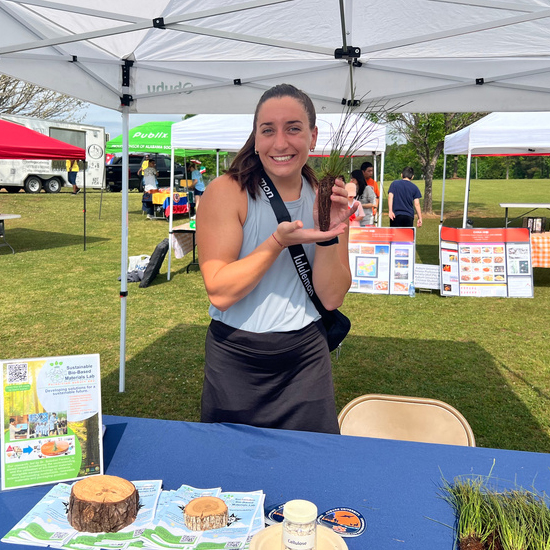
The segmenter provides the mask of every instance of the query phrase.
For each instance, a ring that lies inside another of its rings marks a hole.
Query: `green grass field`
[[[17,249],[14,256],[7,247],[0,248],[2,291],[0,301],[1,357],[5,359],[95,353],[101,356],[103,413],[194,421],[199,418],[205,336],[209,320],[207,299],[198,270],[184,271],[191,257],[172,261],[172,280],[167,281],[167,259],[154,283],[144,290],[129,282],[126,359],[126,391],[119,394],[120,281],[121,195],[95,191],[87,193],[87,249],[83,245],[83,194],[72,196],[67,188],[59,195],[0,194],[0,212],[21,214],[21,219],[6,221],[6,239]],[[459,409],[471,424],[479,446],[550,452],[550,269],[535,268],[535,299],[443,298],[436,293],[418,292],[416,298],[349,294],[342,309],[354,323],[339,359],[333,362],[338,409],[355,396],[365,393],[386,393],[440,398]],[[502,227],[504,222],[499,202],[549,202],[550,180],[525,180],[509,181],[473,180],[471,188],[470,215],[476,227]],[[147,220],[141,213],[141,195],[134,191],[129,198],[129,255],[151,254],[158,243],[169,234],[167,222]],[[434,216],[427,217],[417,235],[417,262],[438,264],[438,233],[441,181],[434,183]],[[446,181],[446,225],[461,226],[464,180]],[[530,214],[550,217],[548,210]]]

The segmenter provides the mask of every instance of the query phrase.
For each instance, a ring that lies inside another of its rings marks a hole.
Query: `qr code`
[[[28,363],[7,363],[7,384],[17,384],[28,383]]]
[[[181,537],[180,542],[181,543],[191,543],[191,544],[195,542],[196,538],[195,536],[194,536],[185,535]]]
[[[54,532],[51,536],[50,538],[54,540],[60,540],[66,537],[66,533],[62,531],[59,532]]]

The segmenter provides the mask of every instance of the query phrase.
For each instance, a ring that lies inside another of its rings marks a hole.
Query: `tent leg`
[[[99,215],[98,219],[101,219],[102,201],[103,197],[104,187],[102,187],[101,190],[100,200]]]
[[[84,229],[84,251],[86,251],[86,166],[84,166],[83,177],[83,184],[84,192],[83,207]]]
[[[126,339],[127,284],[128,248],[128,197],[129,141],[129,106],[124,105],[122,109],[123,152],[122,173],[122,209],[121,248],[121,289],[120,293],[121,303],[120,343],[119,393],[125,392],[125,363]]]
[[[381,157],[380,178],[380,182],[379,189],[380,195],[378,209],[378,222],[377,226],[382,227],[383,200],[384,180],[385,153],[382,150]]]
[[[171,170],[169,202],[170,207],[169,220],[169,234],[168,265],[167,280],[170,281],[171,271],[171,263],[172,241],[173,215],[174,202],[173,199],[174,186],[175,172],[175,151],[173,147],[171,149]]]
[[[444,224],[443,223],[444,215],[444,203],[445,189],[446,175],[446,171],[447,155],[444,155],[443,177],[442,184],[442,191],[441,206],[440,221],[440,225]]]
[[[466,229],[468,212],[469,194],[470,189],[471,159],[471,150],[469,150],[467,160],[467,169],[466,180],[465,193],[464,208],[463,219],[463,223],[462,227]]]

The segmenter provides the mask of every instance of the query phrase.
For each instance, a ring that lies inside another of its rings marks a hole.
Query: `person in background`
[[[139,169],[138,168],[137,175],[143,175],[144,170],[148,167],[150,159],[150,155],[146,154],[143,159]]]
[[[205,371],[200,418],[204,422],[231,422],[271,428],[339,433],[335,403],[330,354],[322,320],[303,284],[287,247],[301,243],[311,266],[311,274],[316,294],[327,309],[333,310],[341,305],[351,284],[348,250],[348,217],[355,212],[349,209],[344,183],[338,178],[332,188],[329,231],[319,230],[316,193],[317,181],[313,169],[307,165],[309,154],[315,147],[318,131],[313,103],[305,93],[288,84],[280,84],[264,92],[256,108],[251,134],[226,173],[211,182],[202,197],[197,216],[197,238],[200,268],[211,305],[209,311],[212,320],[206,336]],[[279,223],[262,184],[267,175],[288,209],[291,220]]]
[[[144,173],[145,169],[149,166],[150,158],[151,157],[147,154],[146,154],[143,159],[139,169],[138,168],[137,174],[138,176],[142,176],[142,188],[144,189],[145,186],[143,178]]]
[[[76,183],[77,175],[79,171],[79,166],[77,160],[66,160],[66,169],[68,173],[68,182],[72,185],[73,189],[72,195],[76,195],[81,192],[79,188],[78,188]]]
[[[351,182],[347,184],[346,183],[345,187],[348,194],[348,206],[350,209],[354,207],[354,205],[356,209],[355,214],[352,214],[349,219],[350,221],[350,227],[361,227],[361,222],[365,216],[365,213],[361,204],[356,198],[358,192],[357,183]],[[356,207],[355,203],[357,203]]]
[[[364,162],[361,166],[361,170],[363,173],[364,178],[366,182],[374,191],[375,197],[376,197],[375,204],[373,208],[373,217],[376,219],[379,202],[380,194],[378,183],[373,179],[374,172],[374,168],[372,163],[368,162]]]
[[[352,170],[351,175],[350,182],[356,184],[357,188],[357,198],[361,204],[364,212],[364,216],[360,223],[361,227],[372,225],[374,222],[374,217],[373,210],[376,205],[376,197],[373,188],[367,184],[362,171],[360,170]]]
[[[159,173],[156,168],[156,162],[153,160],[149,160],[148,165],[143,171],[143,177],[144,195],[149,195],[149,197],[145,197],[145,200],[142,199],[142,203],[147,215],[147,219],[152,219],[153,213],[152,193],[158,189],[158,183],[157,178]]]
[[[195,205],[195,212],[197,212],[199,206],[200,198],[203,194],[205,190],[205,187],[201,171],[200,170],[201,163],[197,160],[192,160],[191,163],[194,163],[193,170],[191,176],[193,184],[194,191]]]
[[[411,181],[414,176],[414,171],[412,167],[405,167],[401,175],[402,179],[393,181],[390,186],[388,192],[388,213],[391,227],[413,227],[414,223],[414,211],[416,211],[418,218],[417,223],[417,227],[422,227],[422,215],[419,201],[422,195],[418,187]]]

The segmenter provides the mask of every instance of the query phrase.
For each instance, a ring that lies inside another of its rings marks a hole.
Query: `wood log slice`
[[[131,482],[115,476],[103,475],[97,475],[79,481],[73,485],[71,492],[67,514],[68,520],[72,527],[79,531],[95,533],[100,532],[117,532],[135,521],[139,508],[139,493]]]
[[[206,496],[196,498],[192,500],[185,506],[184,513],[184,518],[186,526],[193,531],[202,531],[220,528],[226,526],[228,521],[228,507],[222,499],[215,497]]]

